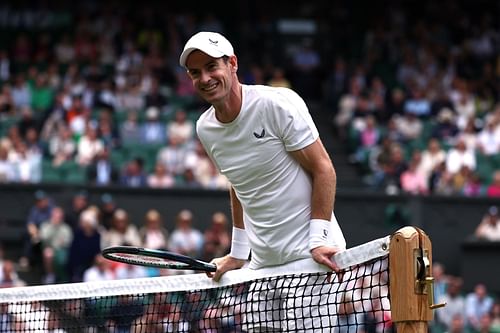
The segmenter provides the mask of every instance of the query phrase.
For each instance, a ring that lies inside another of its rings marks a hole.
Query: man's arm
[[[231,213],[232,213],[233,227],[231,250],[231,253],[223,257],[212,260],[212,263],[216,264],[217,268],[216,272],[211,273],[207,273],[207,275],[217,281],[219,281],[222,275],[227,271],[241,268],[244,264],[248,256],[248,240],[244,229],[243,216],[243,210],[240,202],[235,193],[234,189],[231,187],[230,191]]]
[[[243,216],[243,210],[240,202],[235,193],[234,189],[231,186],[230,190],[230,194],[231,210],[232,216],[233,226],[242,229],[244,229]]]
[[[313,181],[312,188],[311,211],[311,219],[320,219],[329,220],[331,219],[336,191],[336,174],[331,160],[319,137],[314,143],[300,150],[291,152],[292,155],[311,176]]]
[[[310,175],[312,180],[311,217],[311,223],[324,223],[331,220],[333,210],[336,191],[336,175],[334,167],[330,158],[319,137],[314,143],[302,149],[290,153]],[[311,254],[314,260],[325,265],[335,271],[339,270],[337,266],[330,258],[340,250],[326,244],[311,248]]]

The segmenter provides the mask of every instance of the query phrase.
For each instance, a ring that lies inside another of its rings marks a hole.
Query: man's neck
[[[218,120],[223,123],[228,123],[233,121],[239,114],[241,110],[242,102],[242,85],[238,82],[233,89],[231,89],[229,96],[219,103],[214,103],[215,113]]]

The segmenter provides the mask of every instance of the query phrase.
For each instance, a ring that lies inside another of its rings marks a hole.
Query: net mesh
[[[343,268],[342,275],[325,272],[315,272],[284,274],[261,272],[264,276],[253,276],[244,270],[231,272],[239,278],[216,284],[203,274],[195,274],[149,279],[121,280],[109,282],[37,287],[13,288],[9,290],[0,290],[0,332],[118,332],[150,333],[163,332],[376,332],[392,332],[389,296],[388,254],[383,255]]]

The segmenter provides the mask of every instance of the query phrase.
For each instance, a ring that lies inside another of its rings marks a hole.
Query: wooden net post
[[[428,322],[432,320],[433,316],[432,310],[438,307],[444,306],[444,304],[434,304],[433,293],[432,262],[432,248],[430,238],[421,230],[414,227],[405,227],[400,229],[391,237],[389,254],[390,288],[391,308],[392,320],[396,327],[397,332],[412,333],[428,333]]]

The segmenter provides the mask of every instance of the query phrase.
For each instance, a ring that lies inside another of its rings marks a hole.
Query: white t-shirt
[[[216,119],[214,107],[210,108],[201,115],[197,123],[197,132],[201,142],[219,170],[230,181],[243,208],[243,217],[252,252],[251,268],[279,265],[299,259],[310,257],[308,245],[309,235],[309,223],[311,211],[312,183],[310,176],[289,153],[309,146],[318,139],[319,134],[304,102],[296,93],[289,89],[272,87],[242,85],[242,106],[239,115],[231,123],[221,123]],[[345,240],[332,211],[330,241],[331,245],[345,248]]]

